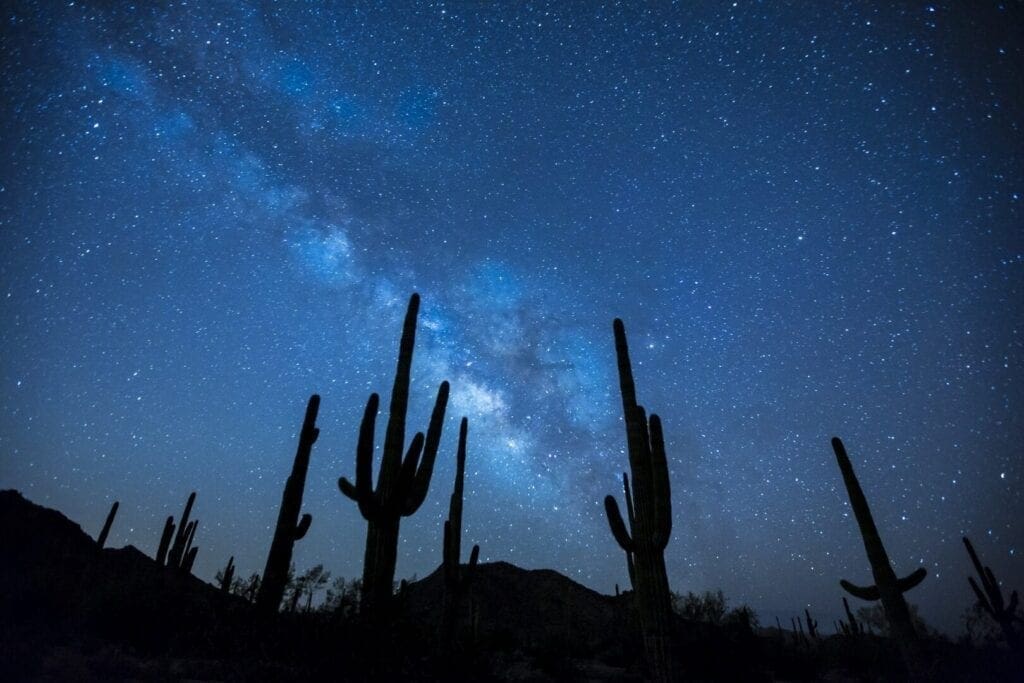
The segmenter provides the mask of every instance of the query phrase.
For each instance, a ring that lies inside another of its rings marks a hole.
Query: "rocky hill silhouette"
[[[8,551],[0,565],[0,639],[3,643],[0,670],[5,680],[39,677],[135,677],[187,675],[229,679],[270,676],[281,678],[332,677],[331,634],[352,647],[360,640],[349,631],[358,627],[319,613],[277,615],[274,619],[259,619],[252,604],[173,567],[162,566],[131,545],[120,549],[102,548],[77,525],[59,512],[30,502],[15,490],[0,491],[0,537]],[[532,678],[544,677],[522,654],[529,652],[565,659],[571,654],[594,677],[626,680],[637,677],[625,667],[599,662],[594,653],[612,653],[626,638],[621,597],[603,596],[551,570],[525,570],[505,562],[478,565],[472,600],[465,603],[460,638],[484,644],[487,651],[510,653],[504,665]],[[443,599],[443,580],[441,567],[429,576],[408,586],[399,597],[400,621],[396,634],[416,634],[422,644],[437,626]],[[353,648],[347,671],[354,680],[378,671],[361,656],[376,648]],[[429,650],[403,648],[390,662],[396,674]],[[443,676],[429,665],[410,675],[416,680]],[[309,631],[321,631],[317,637],[303,638]]]

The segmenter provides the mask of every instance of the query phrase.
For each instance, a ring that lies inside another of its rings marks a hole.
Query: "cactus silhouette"
[[[222,593],[228,593],[230,592],[235,570],[233,556],[231,556],[226,566],[221,575],[220,588]]]
[[[1015,651],[1020,648],[1020,639],[1015,627],[1015,622],[1024,623],[1021,617],[1016,614],[1018,606],[1018,594],[1016,590],[1012,591],[1008,604],[1004,599],[1001,588],[990,567],[982,565],[970,540],[966,536],[962,539],[981,583],[980,587],[973,577],[968,577],[968,581],[984,611],[989,614],[1002,630],[1008,646]]]
[[[414,515],[426,498],[440,440],[449,391],[449,382],[441,382],[426,436],[418,432],[412,440],[404,458],[402,456],[419,298],[418,294],[413,294],[410,299],[403,327],[377,486],[373,489],[372,470],[375,424],[379,401],[377,393],[371,395],[366,406],[360,428],[356,457],[356,475],[354,484],[343,476],[338,483],[343,494],[357,503],[361,514],[368,523],[360,610],[365,616],[375,619],[384,619],[384,610],[392,595],[401,517]]]
[[[450,498],[448,518],[444,523],[443,556],[444,594],[442,621],[442,648],[445,652],[450,649],[454,638],[455,624],[461,601],[474,576],[479,556],[479,545],[474,545],[471,551],[468,565],[464,572],[460,564],[465,465],[467,452],[468,421],[464,416],[461,421],[457,453],[456,477],[452,494]]]
[[[863,628],[861,625],[856,619],[845,596],[842,599],[847,619],[845,623],[841,619],[839,623],[844,634],[854,636],[858,636],[863,634]]]
[[[291,472],[285,483],[279,515],[256,601],[257,610],[263,613],[277,613],[284,594],[295,541],[302,539],[310,527],[312,516],[308,513],[299,518],[312,447],[320,434],[316,424],[321,396],[314,394],[309,398],[299,437],[298,445]]]
[[[625,330],[621,320],[615,319],[613,326],[633,488],[631,496],[628,479],[624,479],[629,529],[624,522],[615,498],[609,495],[605,499],[605,507],[611,530],[620,547],[632,558],[633,570],[632,582],[639,616],[646,660],[653,681],[672,681],[678,677],[675,657],[671,647],[672,621],[671,599],[664,560],[664,550],[670,538],[672,525],[669,475],[660,418],[652,413],[648,422],[644,408],[636,403],[636,395]]]
[[[193,491],[188,498],[179,524],[175,526],[173,514],[167,517],[162,533],[156,556],[157,565],[175,567],[190,573],[199,549],[193,545],[199,520],[188,521],[197,494]]]
[[[817,632],[818,621],[812,618],[807,608],[805,608],[805,614],[808,633],[811,639],[818,640],[818,630]]]
[[[861,587],[844,580],[840,581],[842,588],[855,597],[868,601],[881,600],[891,632],[900,645],[906,663],[912,676],[919,676],[922,672],[915,671],[921,659],[915,630],[909,609],[902,595],[922,582],[928,572],[922,567],[902,579],[897,579],[875,524],[869,507],[844,446],[840,438],[833,438],[831,442],[860,531],[875,582],[873,586]]]
[[[174,536],[174,540],[167,554],[167,564],[170,566],[181,567],[182,565],[195,531],[195,527],[189,520],[192,508],[197,494],[193,491],[188,498],[180,520],[177,526],[177,531]]]
[[[156,561],[158,565],[163,566],[167,564],[167,557],[173,535],[175,530],[174,517],[171,515],[167,517],[162,533],[156,556]]]
[[[119,507],[119,502],[115,501],[112,505],[101,531],[97,539],[97,543],[100,548],[103,548],[105,544],[115,517]]]

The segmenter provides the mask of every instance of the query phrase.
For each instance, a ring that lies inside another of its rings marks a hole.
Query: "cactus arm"
[[[880,599],[880,594],[879,589],[875,586],[864,587],[853,584],[845,580],[840,580],[841,587],[853,596],[866,601],[875,601]]]
[[[652,507],[653,519],[654,545],[664,550],[671,535],[672,528],[670,486],[668,475],[668,470],[664,439],[660,418],[655,414],[651,414],[649,421],[650,435],[650,464],[652,484]]]
[[[396,494],[391,497],[395,506],[395,513],[404,516],[413,514],[416,508],[412,508],[413,498],[412,490],[424,445],[424,436],[422,432],[417,432],[411,441],[399,473],[395,489]]]
[[[415,513],[423,503],[427,495],[441,438],[443,423],[449,397],[450,387],[448,382],[444,380],[439,387],[435,403],[428,426],[421,461],[415,477],[411,484],[410,492],[404,507],[403,515],[409,516]]]
[[[630,529],[635,528],[636,521],[635,519],[634,504],[628,474],[625,472],[622,473],[625,504],[627,511],[627,517]]]
[[[356,474],[354,487],[345,478],[339,479],[339,486],[343,493],[357,502],[361,513],[365,519],[372,519],[379,514],[379,504],[373,491],[372,470],[374,447],[373,443],[374,437],[376,417],[379,405],[379,396],[375,393],[369,397],[360,426],[356,457]]]
[[[346,478],[343,476],[338,479],[338,486],[342,494],[354,501],[358,501],[358,494],[354,485]]]
[[[312,520],[312,515],[308,513],[305,513],[298,524],[295,528],[293,538],[296,541],[304,538],[310,527]]]
[[[604,501],[606,513],[612,533],[619,546],[628,553],[635,552],[635,547],[634,542],[626,528],[619,509],[617,502],[613,496],[607,495]]]
[[[472,548],[468,564],[471,569],[476,567],[478,563],[480,549],[479,545],[475,544]]]
[[[897,586],[900,592],[907,592],[921,583],[927,577],[927,570],[922,567],[916,570],[906,577],[897,580]]]

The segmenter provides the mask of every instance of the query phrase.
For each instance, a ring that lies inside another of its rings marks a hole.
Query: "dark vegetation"
[[[456,476],[439,545],[440,567],[424,579],[394,583],[401,518],[416,513],[427,494],[440,441],[449,385],[441,384],[426,434],[416,433],[406,446],[405,427],[419,298],[414,294],[405,319],[376,487],[372,475],[378,395],[370,395],[359,430],[354,483],[341,477],[340,491],[356,503],[368,526],[362,578],[332,578],[322,564],[298,573],[291,561],[294,544],[304,536],[313,518],[301,512],[307,470],[318,431],[319,395],[310,397],[263,575],[237,576],[232,556],[210,585],[193,576],[198,521],[190,518],[197,493],[190,493],[178,522],[168,516],[153,559],[133,547],[104,548],[119,505],[114,502],[96,542],[60,513],[31,503],[14,491],[0,491],[0,680],[533,680],[930,680],[1012,680],[1024,670],[1020,634],[1022,623],[1016,590],[1007,599],[992,569],[983,565],[970,541],[963,539],[976,576],[967,579],[976,601],[966,614],[967,635],[955,643],[928,630],[903,595],[926,578],[924,568],[896,577],[843,443],[834,438],[833,447],[862,537],[875,584],[864,587],[840,581],[849,595],[872,604],[854,610],[842,596],[845,618],[823,627],[809,610],[795,610],[788,626],[763,627],[747,605],[730,609],[723,593],[672,592],[663,554],[671,536],[671,490],[661,420],[638,404],[624,325],[616,319],[614,332],[630,468],[623,476],[625,518],[612,495],[604,500],[612,536],[624,552],[632,589],[603,596],[551,570],[526,571],[504,562],[479,564],[479,546],[473,545],[467,565],[461,564],[462,518],[469,422],[461,420],[456,459]]]

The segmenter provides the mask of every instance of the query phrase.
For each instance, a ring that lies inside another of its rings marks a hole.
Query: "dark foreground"
[[[600,595],[551,570],[527,571],[503,562],[480,565],[460,619],[453,644],[444,651],[437,638],[444,590],[440,571],[409,585],[395,600],[394,612],[372,624],[357,617],[317,611],[285,613],[258,619],[250,603],[176,569],[160,566],[135,548],[102,549],[81,528],[56,511],[32,504],[15,491],[2,491],[0,501],[0,680],[343,680],[644,681],[641,649],[633,633],[629,593],[617,597]],[[715,626],[678,619],[677,644],[689,680],[901,680],[899,656],[887,639],[866,635],[805,638],[739,623]],[[933,680],[1023,680],[1024,673],[1005,651],[935,640],[928,642]]]

